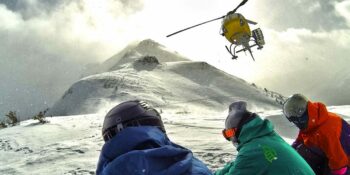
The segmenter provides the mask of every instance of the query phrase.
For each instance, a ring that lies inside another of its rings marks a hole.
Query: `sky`
[[[325,95],[327,88],[344,79],[338,78],[350,73],[348,69],[350,50],[350,0],[289,0],[281,1],[263,0],[255,1],[251,0],[237,11],[249,19],[259,23],[251,29],[261,28],[265,36],[266,44],[263,50],[252,49],[256,62],[252,60],[248,54],[241,53],[238,60],[232,60],[224,46],[229,44],[219,33],[221,24],[220,20],[207,24],[167,38],[166,35],[189,26],[222,16],[235,7],[241,1],[233,0],[212,1],[208,0],[79,0],[74,1],[62,0],[0,0],[0,77],[2,81],[0,85],[0,114],[10,110],[14,110],[23,115],[31,115],[52,105],[64,92],[72,84],[76,81],[95,64],[100,63],[117,53],[131,42],[150,38],[196,61],[205,61],[225,71],[287,96],[296,92],[302,92],[318,100],[324,100],[332,104],[341,104],[347,102]],[[324,90],[319,93],[318,89]]]

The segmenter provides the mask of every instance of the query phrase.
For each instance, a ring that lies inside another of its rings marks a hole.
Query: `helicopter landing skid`
[[[242,52],[243,51],[247,51],[248,49],[247,48],[243,48],[243,49],[237,51],[236,53]],[[253,47],[257,46],[259,45],[256,44],[249,46],[249,49]],[[261,46],[260,50],[262,48]],[[259,48],[258,47],[258,49],[259,49]]]
[[[235,53],[235,49],[237,46],[234,47],[233,52],[232,51],[232,45],[234,44],[231,44],[230,47],[225,46],[225,47],[230,54],[232,55],[232,59],[235,60],[237,60],[238,56],[235,55],[236,51]]]

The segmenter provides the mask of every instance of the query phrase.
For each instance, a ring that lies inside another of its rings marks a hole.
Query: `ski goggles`
[[[306,109],[304,108],[298,108],[300,109],[290,110],[284,110],[283,112],[286,117],[288,120],[302,117],[306,111]]]
[[[287,117],[288,120],[293,123],[300,129],[305,129],[307,127],[308,121],[308,115],[306,110],[301,116],[293,116]]]
[[[307,111],[307,105],[303,104],[305,103],[300,103],[300,101],[291,101],[291,99],[287,99],[283,105],[283,112],[284,114],[287,118],[288,119],[300,117],[302,117],[305,111]]]
[[[223,135],[226,140],[230,141],[230,139],[236,135],[237,129],[238,128],[232,128],[228,129],[223,129],[222,132]]]

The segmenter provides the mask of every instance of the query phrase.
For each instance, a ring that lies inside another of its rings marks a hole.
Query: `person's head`
[[[285,116],[289,121],[294,123],[299,129],[304,129],[307,127],[308,121],[308,109],[307,111],[308,100],[304,95],[300,94],[295,94],[291,96],[285,101],[285,102],[283,106],[283,112]]]
[[[237,102],[233,102],[229,107],[229,113],[225,121],[225,128],[222,132],[224,137],[229,141],[232,141],[235,146],[239,141],[238,142],[238,138],[241,131],[242,126],[247,123],[251,120],[255,118],[255,115],[247,110],[247,103],[243,101],[239,101]]]
[[[106,114],[103,125],[102,130],[102,135],[105,142],[106,142],[116,135],[125,128],[129,127],[148,126],[154,126],[158,128],[165,133],[166,132],[160,115],[157,110],[149,106],[146,102],[137,100],[133,100],[131,101],[127,101],[119,104],[113,108]]]

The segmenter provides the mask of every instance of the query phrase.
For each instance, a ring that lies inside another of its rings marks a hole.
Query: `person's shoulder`
[[[338,115],[334,113],[329,112],[327,120],[319,126],[318,131],[319,132],[323,134],[332,133],[340,132],[338,131],[341,130],[342,124],[342,118]]]
[[[263,156],[263,154],[264,148],[269,147],[270,147],[269,144],[267,144],[262,141],[259,141],[262,139],[255,139],[249,142],[244,144],[245,145],[240,146],[240,148],[237,155],[237,159],[244,158],[252,158],[254,159],[256,157]]]
[[[342,120],[342,119],[340,115],[332,112],[328,112],[329,119],[332,120]]]

